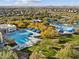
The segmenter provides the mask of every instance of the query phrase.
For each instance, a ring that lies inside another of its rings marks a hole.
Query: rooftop
[[[0,24],[0,29],[4,29],[16,27],[15,25],[5,24]]]

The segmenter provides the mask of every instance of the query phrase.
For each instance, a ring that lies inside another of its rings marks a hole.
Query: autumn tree
[[[57,36],[58,36],[58,32],[56,31],[54,27],[48,27],[46,30],[41,33],[41,37],[44,38],[53,38]]]

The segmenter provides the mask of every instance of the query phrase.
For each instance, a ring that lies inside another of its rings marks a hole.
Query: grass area
[[[63,44],[68,43],[75,45],[79,45],[79,35],[73,35],[70,37],[60,37],[59,39],[59,43]]]
[[[33,57],[34,56],[34,58],[36,58],[35,56],[39,56],[38,58],[41,58],[41,56],[39,54],[41,53],[42,56],[46,57],[46,58],[53,58],[53,57],[57,57],[57,58],[63,59],[63,58],[66,59],[67,58],[67,59],[70,59],[71,58],[73,59],[75,57],[76,59],[79,59],[78,54],[79,54],[79,51],[76,50],[76,49],[73,49],[73,47],[79,45],[79,35],[73,35],[72,37],[60,37],[57,39],[56,40],[59,40],[56,42],[55,39],[45,39],[37,45],[36,45],[28,49],[29,51],[32,51],[32,53],[30,57]],[[34,56],[34,55],[36,55]],[[36,54],[37,53],[37,54]]]

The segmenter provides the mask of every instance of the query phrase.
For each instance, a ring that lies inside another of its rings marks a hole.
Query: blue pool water
[[[23,44],[29,41],[28,37],[33,34],[29,32],[28,32],[25,30],[20,30],[18,31],[12,32],[6,35],[8,36],[8,37],[14,40],[16,40],[14,41],[18,44]]]

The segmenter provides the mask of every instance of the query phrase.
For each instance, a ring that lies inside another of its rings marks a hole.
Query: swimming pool
[[[12,32],[7,34],[7,37],[12,39],[15,40],[16,43],[19,44],[24,44],[29,41],[28,37],[34,34],[32,34],[32,33],[25,30],[26,29],[23,30],[23,29],[18,31]]]

